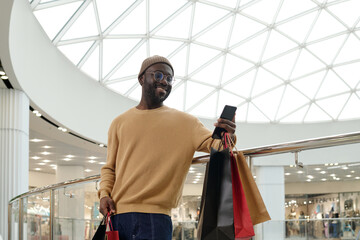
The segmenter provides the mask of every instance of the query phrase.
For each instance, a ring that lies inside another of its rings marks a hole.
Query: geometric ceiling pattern
[[[122,95],[135,100],[140,100],[141,90],[137,80],[137,76],[142,60],[151,55],[163,55],[172,62],[175,72],[175,81],[172,92],[165,104],[200,117],[217,118],[225,104],[238,106],[236,120],[243,122],[276,123],[301,123],[325,121],[337,121],[360,118],[360,1],[356,0],[225,0],[120,0],[31,0],[30,4],[34,14],[51,41],[69,60],[101,85],[105,86]]]

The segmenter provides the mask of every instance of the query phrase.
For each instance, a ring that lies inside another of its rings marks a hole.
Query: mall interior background
[[[115,88],[111,90],[105,87],[105,81],[99,82],[85,70],[79,71],[74,59],[65,54],[64,45],[78,42],[65,37],[62,41],[53,31],[50,35],[39,25],[41,9],[54,9],[58,6],[66,5],[65,1],[31,1],[16,0],[0,2],[0,25],[1,33],[0,56],[2,67],[9,79],[0,80],[1,96],[1,116],[14,116],[14,124],[2,121],[1,189],[4,193],[1,199],[1,234],[6,235],[6,221],[7,203],[9,199],[30,189],[97,174],[106,160],[106,135],[108,126],[114,117],[137,103],[130,86],[129,95]],[[358,143],[349,145],[299,152],[299,160],[304,164],[304,168],[294,167],[294,153],[254,158],[252,168],[253,173],[273,221],[283,221],[287,219],[299,219],[301,210],[306,219],[359,217],[360,169],[359,161],[360,149]],[[332,67],[344,68],[352,80],[348,91],[336,93],[337,84],[329,85],[329,116],[320,115],[320,121],[303,118],[298,122],[269,121],[259,113],[252,115],[253,119],[259,117],[259,122],[246,119],[242,106],[237,116],[238,149],[246,149],[268,145],[360,131],[360,101],[359,54],[360,50],[359,17],[356,11],[357,1],[310,1],[308,10],[302,8],[303,13],[292,12],[288,19],[310,15],[321,19],[322,14],[329,14],[345,26],[345,30],[323,28],[317,36],[324,35],[319,41],[327,45],[327,34],[334,36],[329,41],[343,37],[347,39],[337,53],[344,63],[330,62],[319,73],[332,71]],[[194,235],[203,181],[204,165],[194,165],[187,178],[182,201],[179,208],[173,210],[174,236],[179,233],[188,235],[187,239]],[[306,224],[306,231],[315,238],[334,236],[340,237],[338,233],[348,224],[357,234],[360,225],[358,221],[340,225],[335,222],[316,222]],[[49,207],[43,201],[47,196],[35,196],[29,199],[28,220],[36,223],[36,232],[45,222],[40,216],[47,216]],[[99,219],[95,198],[96,185],[92,184],[79,192],[76,196],[85,196],[83,219]],[[204,116],[209,105],[198,103],[188,109],[193,114],[201,110],[200,119],[209,129],[213,129],[213,122],[221,107],[213,111],[214,118]],[[352,103],[352,110],[343,107],[348,117],[341,120],[341,114],[336,117],[331,117],[343,95],[349,96],[347,102]],[[289,221],[282,230],[286,237],[301,235],[302,223]],[[185,1],[181,11],[199,8],[203,5],[215,7],[219,4],[211,1]],[[230,1],[239,9],[245,9],[243,16],[252,15],[245,8],[267,1]],[[179,72],[177,90],[182,89],[182,83],[188,81],[190,87],[200,83],[192,78],[197,73],[182,76]],[[146,8],[146,1],[129,1],[129,11],[139,6]],[[95,1],[69,1],[75,4],[94,7]],[[3,129],[13,129],[21,135],[10,138]],[[309,106],[321,106],[322,99],[309,99]],[[142,58],[135,54],[137,63],[129,61],[137,70]],[[336,6],[345,5],[346,15],[336,11]],[[349,47],[347,60],[341,53],[346,50],[350,41],[355,41]],[[155,36],[134,36],[142,39],[160,40]],[[311,41],[308,50],[313,50],[318,40]],[[168,100],[173,105],[177,100],[178,93]],[[8,96],[15,91],[17,95],[13,103]],[[286,6],[290,1],[277,1],[278,6]],[[63,222],[62,232],[66,232],[68,222]],[[59,190],[59,195],[70,196],[66,191]],[[271,25],[264,25],[269,33],[273,29]],[[220,9],[227,10],[232,8],[220,4]],[[203,39],[193,45],[204,46]],[[288,51],[283,49],[279,56],[283,56]],[[253,65],[260,68],[259,62],[253,61]],[[284,80],[283,88],[291,83]],[[213,60],[204,65],[212,67]],[[165,1],[158,1],[156,6],[160,6]],[[254,101],[251,107],[262,103]],[[306,46],[299,44],[299,51]],[[351,66],[348,72],[343,66]],[[13,152],[8,152],[9,143]],[[11,91],[7,82],[15,89]],[[331,52],[331,46],[324,52]],[[230,101],[238,98],[224,98]],[[190,229],[185,232],[178,229]],[[61,43],[54,47],[54,42]],[[195,95],[190,90],[188,95]],[[28,223],[30,235],[32,230]],[[290,101],[290,105],[298,104]],[[280,21],[278,29],[282,26]]]

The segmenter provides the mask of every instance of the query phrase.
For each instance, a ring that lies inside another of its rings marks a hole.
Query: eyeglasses
[[[170,85],[172,85],[174,81],[175,81],[174,76],[173,76],[169,74],[164,74],[164,73],[160,71],[156,71],[150,72],[150,71],[147,73],[151,73],[154,77],[155,81],[159,82],[163,80],[165,76],[165,78],[166,82]]]

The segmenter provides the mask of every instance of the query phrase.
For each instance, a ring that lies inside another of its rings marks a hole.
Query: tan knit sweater
[[[110,127],[108,135],[107,163],[102,167],[100,189],[98,193],[99,197],[110,196],[116,204],[116,213],[137,212],[170,214],[171,209],[177,206],[182,193],[183,185],[195,151],[209,152],[211,147],[217,148],[220,141],[211,139],[211,132],[196,118],[190,115],[168,107],[164,106],[159,108],[150,110],[140,110],[133,108],[115,118]]]

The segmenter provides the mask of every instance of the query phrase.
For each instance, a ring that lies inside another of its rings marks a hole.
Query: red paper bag
[[[255,235],[249,209],[247,203],[244,191],[242,186],[240,177],[239,172],[237,168],[237,163],[232,151],[230,155],[231,167],[232,186],[233,196],[233,202],[234,220],[234,224],[235,240],[247,240],[251,238],[251,237]],[[229,135],[225,132],[225,139],[230,139]],[[225,142],[225,147],[227,147],[226,140]]]
[[[110,231],[106,231],[105,240],[119,240],[119,235],[118,231],[114,231],[113,228],[111,221],[110,215],[108,212],[107,220],[107,224],[109,228]]]

